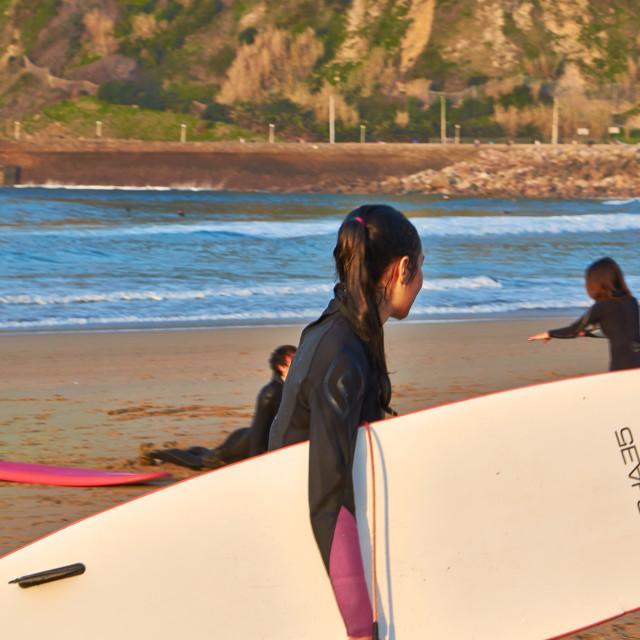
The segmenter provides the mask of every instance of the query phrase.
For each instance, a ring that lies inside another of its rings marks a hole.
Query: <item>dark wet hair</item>
[[[286,359],[291,356],[292,357],[296,352],[296,347],[292,345],[283,345],[276,348],[270,355],[269,362],[270,367],[274,373],[280,374],[279,368],[285,365]]]
[[[586,289],[591,298],[598,300],[621,297],[627,295],[631,295],[630,291],[627,286],[621,269],[617,263],[610,257],[604,257],[591,264],[585,272]]]
[[[383,328],[379,315],[379,305],[386,297],[386,288],[380,288],[382,277],[393,261],[408,255],[411,280],[417,272],[422,246],[417,230],[402,213],[387,205],[363,205],[348,214],[340,227],[337,243],[333,253],[339,280],[338,295],[345,315],[358,335],[370,349],[373,366],[378,381],[381,405],[387,410],[391,394],[391,388],[386,363]]]

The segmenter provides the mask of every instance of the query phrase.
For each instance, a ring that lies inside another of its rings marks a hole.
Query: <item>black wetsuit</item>
[[[281,402],[284,382],[281,376],[275,373],[274,374],[271,382],[262,388],[257,397],[256,406],[252,424],[249,431],[249,456],[255,456],[268,451],[270,428],[278,412]]]
[[[378,386],[373,370],[368,349],[355,332],[341,310],[338,301],[334,299],[319,319],[305,328],[288,374],[279,411],[271,427],[269,449],[276,449],[309,439],[309,471],[308,488],[311,524],[322,558],[335,590],[330,564],[334,535],[339,516],[344,508],[355,517],[355,504],[352,470],[356,439],[359,425],[381,419],[384,415],[379,399]],[[348,615],[343,611],[343,615],[349,629]]]
[[[204,468],[213,469],[254,456],[259,455],[267,451],[270,426],[278,410],[282,396],[284,382],[280,375],[274,373],[271,381],[262,388],[257,397],[256,408],[251,426],[239,429],[230,434],[222,444],[212,450],[205,447],[192,447],[188,449],[172,449],[156,450],[148,454],[153,458],[198,470]]]
[[[610,356],[610,365],[609,370],[613,371],[640,367],[640,331],[639,312],[637,300],[632,296],[626,296],[599,300],[579,319],[570,326],[549,331],[549,336],[553,338],[575,338],[582,332],[589,337],[605,337],[609,340]],[[596,333],[598,328],[602,331],[603,336]]]

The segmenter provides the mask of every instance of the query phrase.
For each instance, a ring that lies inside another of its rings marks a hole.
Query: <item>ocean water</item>
[[[416,225],[425,249],[424,286],[408,319],[420,322],[546,314],[578,314],[591,303],[584,292],[583,273],[588,263],[607,254],[621,263],[631,289],[640,294],[640,200],[548,200],[444,199],[440,196],[382,196],[213,192],[192,190],[130,189],[0,188],[0,331],[157,328],[181,326],[243,326],[259,324],[304,324],[325,309],[335,283],[332,253],[340,221],[350,209],[368,202],[385,202],[402,210]]]

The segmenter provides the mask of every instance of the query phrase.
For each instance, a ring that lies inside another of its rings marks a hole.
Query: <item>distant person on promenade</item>
[[[569,326],[540,333],[530,337],[529,341],[542,340],[546,343],[551,338],[604,337],[609,340],[610,356],[610,371],[638,368],[640,364],[640,335],[638,302],[632,295],[625,282],[621,268],[612,258],[605,257],[590,265],[585,272],[585,287],[588,295],[596,302],[582,317]]]
[[[284,382],[287,376],[292,358],[296,351],[296,347],[289,345],[282,345],[275,349],[270,356],[269,363],[273,373],[271,381],[261,389],[257,397],[256,408],[251,426],[239,429],[230,434],[220,446],[210,449],[203,447],[192,447],[188,449],[179,449],[175,448],[148,450],[149,445],[143,445],[141,456],[145,462],[153,464],[156,459],[197,470],[204,469],[213,469],[267,452],[270,427],[279,409]]]

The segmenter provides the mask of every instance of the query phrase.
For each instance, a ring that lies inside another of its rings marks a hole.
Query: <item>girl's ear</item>
[[[404,256],[399,262],[397,267],[398,271],[398,274],[401,284],[406,285],[409,281],[411,272],[410,267],[410,262],[408,256]]]

